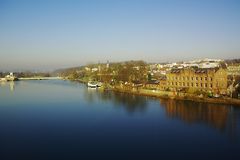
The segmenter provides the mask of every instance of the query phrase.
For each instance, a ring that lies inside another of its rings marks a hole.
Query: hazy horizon
[[[58,1],[54,0],[50,1],[35,1],[25,0],[21,1],[13,0],[0,0],[0,70],[52,70],[60,68],[79,66],[91,63],[106,62],[107,60],[114,62],[132,60],[143,60],[149,62],[169,62],[190,60],[202,58],[210,58],[229,59],[240,58],[240,1],[236,0],[207,0],[197,1],[185,0],[181,1],[175,0],[125,0],[121,1],[111,0],[104,0],[100,1],[94,0],[71,1],[63,0]]]

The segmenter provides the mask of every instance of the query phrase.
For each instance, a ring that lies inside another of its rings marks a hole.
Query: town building
[[[185,68],[181,69],[173,69],[166,74],[167,79],[166,84],[169,90],[178,91],[191,89],[195,91],[210,91],[217,94],[226,94],[227,90],[227,73],[226,69],[220,68],[210,68],[206,69],[192,68]]]
[[[233,65],[228,65],[227,68],[228,75],[240,75],[240,64],[231,64]]]
[[[151,80],[145,83],[145,87],[148,89],[153,89],[154,90],[158,89],[160,85],[160,81],[158,80]]]

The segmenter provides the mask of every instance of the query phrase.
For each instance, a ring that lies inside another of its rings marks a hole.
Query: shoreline
[[[155,91],[144,89],[140,89],[137,91],[128,90],[116,88],[112,88],[112,91],[117,92],[131,94],[142,96],[154,97],[156,98],[165,99],[182,100],[195,102],[206,103],[231,105],[235,105],[240,107],[240,99],[226,98],[213,98],[199,97],[195,95],[190,95],[181,93],[180,95],[174,95],[176,96],[170,95],[169,94],[174,94],[172,93],[174,92],[167,92],[170,93],[168,94],[160,94],[162,93],[160,92],[165,93],[165,91]]]
[[[153,97],[161,99],[165,99],[182,100],[195,102],[206,103],[231,105],[235,105],[240,107],[240,99],[235,99],[226,97],[224,98],[214,98],[200,97],[196,95],[184,93],[179,92],[176,96],[174,92],[168,91],[153,90],[138,88],[140,89],[133,88],[129,89],[125,89],[118,87],[120,86],[107,87],[107,88],[102,86],[102,87],[98,88],[101,89],[105,91],[110,91],[124,93],[128,94],[132,94],[142,96]],[[33,78],[19,78],[19,80],[53,80],[58,79],[63,80],[76,81],[83,84],[86,84],[86,81],[78,79],[73,80],[67,79],[65,79],[61,77],[35,77]]]
[[[63,79],[60,77],[26,77],[22,78],[18,78],[18,80],[52,80]]]
[[[15,81],[30,80],[54,80],[63,79],[60,77],[20,77],[22,78],[10,79],[11,80],[4,78],[0,78],[0,82],[8,82]]]
[[[192,94],[183,93],[179,92],[176,96],[174,92],[168,91],[153,90],[136,88],[124,89],[119,86],[114,86],[112,87],[106,87],[108,88],[102,87],[101,89],[105,91],[111,91],[124,93],[137,95],[141,96],[156,97],[154,98],[164,99],[183,100],[188,101],[204,103],[218,104],[229,105],[235,105],[240,107],[240,99],[236,99],[227,97],[221,98],[214,98],[200,97],[196,95]],[[86,84],[86,81],[77,79],[71,81],[76,81],[80,83]]]

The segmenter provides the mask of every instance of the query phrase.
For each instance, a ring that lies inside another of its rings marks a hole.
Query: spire
[[[106,68],[108,69],[109,67],[109,61],[107,60]]]

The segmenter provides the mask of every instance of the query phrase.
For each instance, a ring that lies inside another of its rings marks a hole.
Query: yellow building
[[[214,93],[222,94],[226,94],[227,88],[227,73],[226,69],[221,68],[201,69],[187,68],[183,68],[185,69],[173,69],[169,72],[166,74],[167,78],[167,86],[170,90],[174,90],[176,91],[190,88],[194,90],[207,91],[211,91]]]
[[[240,75],[240,64],[231,64],[233,65],[228,65],[227,69],[228,73],[228,75]]]

